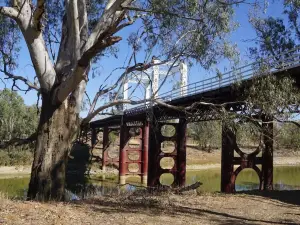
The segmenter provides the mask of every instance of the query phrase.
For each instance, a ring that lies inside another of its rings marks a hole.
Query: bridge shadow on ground
[[[264,199],[260,197],[263,197],[268,199],[275,204],[277,204],[279,200],[282,203],[290,204],[291,205],[300,206],[300,190],[280,191],[275,190],[273,191],[260,191],[256,190],[258,191],[249,191],[237,192],[240,194],[244,194],[248,195],[248,198],[257,199],[263,200]]]
[[[297,209],[297,213],[292,213],[286,217],[282,218],[281,217],[273,218],[267,215],[263,216],[261,215],[257,217],[254,215],[248,216],[247,207],[244,207],[245,212],[235,212],[235,210],[240,210],[238,206],[234,206],[228,205],[228,207],[215,207],[208,204],[202,205],[200,200],[192,203],[179,200],[174,204],[168,197],[164,197],[164,202],[160,201],[160,196],[154,196],[150,197],[144,196],[136,198],[133,196],[120,199],[119,197],[113,198],[105,198],[89,200],[84,201],[84,203],[89,205],[89,209],[93,210],[96,213],[103,213],[113,217],[116,215],[127,216],[133,215],[137,218],[151,218],[151,223],[156,224],[157,221],[161,225],[161,216],[165,220],[169,218],[171,223],[174,219],[175,225],[179,221],[184,221],[188,224],[222,224],[220,225],[241,224],[247,225],[254,224],[300,224],[300,208]],[[206,200],[202,199],[202,204]],[[190,198],[194,198],[192,195]]]

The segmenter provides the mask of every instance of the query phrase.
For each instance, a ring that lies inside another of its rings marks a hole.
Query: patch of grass
[[[0,192],[0,200],[4,200],[8,199],[8,194],[6,193]]]

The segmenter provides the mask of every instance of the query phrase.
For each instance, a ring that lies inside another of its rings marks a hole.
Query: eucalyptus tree
[[[297,113],[299,113],[300,97],[299,89],[295,85],[295,80],[289,76],[287,70],[284,77],[276,77],[268,73],[270,65],[278,68],[289,65],[283,65],[284,61],[291,62],[297,58],[291,54],[282,54],[283,52],[287,52],[295,48],[299,42],[298,24],[299,1],[283,1],[285,7],[284,11],[288,16],[288,20],[291,26],[288,27],[283,13],[280,17],[261,17],[257,14],[250,17],[250,21],[256,33],[255,46],[250,48],[250,53],[253,59],[260,61],[263,57],[269,59],[259,64],[258,73],[263,73],[268,76],[260,77],[255,78],[251,86],[244,94],[247,103],[248,115],[255,114],[266,117],[273,121],[288,123],[292,123],[300,127],[299,123],[290,119]],[[272,135],[276,138],[279,133],[275,129]],[[259,127],[261,127],[260,123],[254,123]]]
[[[254,80],[253,84],[247,93],[248,97],[248,101],[252,106],[257,107],[261,110],[261,113],[269,114],[271,116],[287,116],[290,112],[289,107],[293,104],[299,104],[299,91],[293,86],[294,80],[288,76],[278,79],[273,76],[267,76],[263,79]],[[259,71],[269,67],[269,61],[272,63],[278,59],[279,65],[282,59],[280,53],[288,51],[296,47],[297,39],[293,34],[291,30],[287,29],[282,18],[269,17],[265,18],[253,17],[250,20],[257,35],[255,39],[255,47],[250,48],[250,52],[255,61],[268,56],[270,60],[269,60],[261,64],[262,69],[258,67]],[[285,57],[290,57],[288,53]]]
[[[288,18],[291,26],[295,31],[298,39],[300,39],[300,31],[299,27],[300,23],[299,19],[300,5],[300,1],[298,0],[284,0],[284,9],[285,7],[284,13],[288,15]]]
[[[129,72],[142,71],[156,64],[150,60],[152,52],[162,52],[159,56],[162,62],[188,58],[206,68],[216,63],[221,56],[228,56],[233,53],[227,41],[228,34],[233,28],[232,18],[234,11],[234,4],[242,1],[226,0],[190,0],[186,1],[172,0],[135,1],[131,0],[55,0],[51,1],[37,0],[13,0],[0,8],[1,20],[1,26],[7,28],[6,24],[12,24],[0,37],[1,44],[0,59],[1,71],[3,75],[12,80],[12,84],[15,89],[23,89],[20,84],[27,85],[29,90],[36,90],[42,99],[39,124],[35,136],[36,144],[28,195],[28,199],[60,200],[64,197],[65,169],[69,151],[81,125],[85,124],[104,109],[124,102],[134,104],[132,100],[114,100],[98,107],[97,102],[101,96],[119,87],[123,79]],[[79,124],[79,114],[87,83],[91,78],[89,72],[94,63],[101,64],[101,56],[110,53],[118,54],[115,48],[119,44],[128,44],[132,49],[132,54],[129,58],[127,65],[121,68],[120,76],[115,85],[109,86],[102,84],[93,100],[87,117]],[[35,71],[36,80],[30,81],[21,74],[13,73],[18,64],[16,55],[19,47],[17,40],[19,35],[24,39],[30,54],[31,61]],[[140,62],[136,54],[139,50],[146,51],[149,57]],[[131,33],[126,43],[120,31],[126,30]]]

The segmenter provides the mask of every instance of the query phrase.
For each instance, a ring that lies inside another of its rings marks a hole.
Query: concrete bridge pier
[[[148,187],[158,187],[163,185],[160,182],[160,178],[162,174],[170,174],[174,176],[174,180],[171,186],[185,186],[186,168],[186,136],[187,122],[185,118],[181,118],[178,123],[153,122],[150,127],[149,148],[149,157],[148,180]],[[174,159],[174,167],[167,169],[163,169],[160,164],[161,159],[166,157]],[[175,128],[175,132],[173,136],[167,137],[163,135],[161,130],[164,125],[170,125]],[[170,152],[165,152],[162,148],[162,143],[165,141],[169,141],[173,142],[175,146],[174,151]]]
[[[261,142],[254,152],[248,154],[240,150],[236,140],[236,131],[234,127],[227,124],[222,124],[222,143],[221,166],[221,192],[230,193],[235,192],[235,185],[236,179],[238,175],[243,169],[248,168],[252,168],[257,174],[260,181],[259,190],[273,190],[273,124],[272,120],[268,120],[264,118],[262,121],[261,126],[262,137]],[[238,153],[238,157],[234,157],[234,152]],[[262,155],[260,158],[258,155],[262,150]],[[262,165],[260,170],[257,165]],[[238,166],[235,170],[234,166]]]

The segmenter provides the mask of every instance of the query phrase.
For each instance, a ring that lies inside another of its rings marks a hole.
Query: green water
[[[274,189],[279,190],[289,190],[300,189],[300,166],[289,166],[285,167],[275,167],[273,177]],[[199,188],[199,191],[210,192],[220,191],[220,185],[221,181],[220,176],[220,169],[207,169],[209,170],[193,171],[187,171],[187,184],[196,183],[194,182],[199,181],[204,184]],[[236,182],[236,191],[259,189],[259,180],[258,176],[254,170],[250,169],[244,169],[238,176]]]
[[[288,167],[278,167],[274,168],[274,188],[278,190],[293,190],[297,189],[300,190],[300,166],[290,166]],[[204,184],[199,188],[199,191],[207,192],[211,192],[220,191],[220,169],[206,169],[208,170],[190,171],[187,172],[187,184],[191,184],[199,181]],[[29,178],[12,178],[0,179],[0,192],[5,194],[9,197],[20,197],[24,195],[28,186]],[[245,190],[258,189],[259,179],[254,170],[248,169],[243,171],[239,174],[237,178],[236,187],[237,191],[241,190]],[[94,179],[90,182],[105,186],[107,192],[107,186],[112,188],[116,186],[117,179],[108,178],[104,181],[99,181],[99,179]],[[172,181],[172,177],[167,176],[161,181],[167,184]],[[138,179],[129,179],[128,181],[136,182]]]
[[[8,196],[10,198],[20,197],[24,196],[27,188],[28,188],[29,178],[30,177],[25,177],[21,178],[9,178],[1,179],[0,177],[0,193],[1,193]]]

